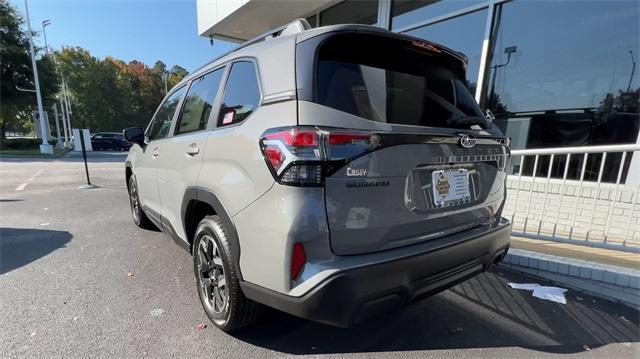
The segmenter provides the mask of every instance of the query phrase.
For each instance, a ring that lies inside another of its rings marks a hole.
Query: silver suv
[[[315,321],[345,327],[455,285],[483,271],[502,259],[509,248],[510,224],[500,215],[505,201],[506,166],[509,155],[508,141],[483,113],[471,95],[465,77],[467,57],[438,44],[368,26],[342,25],[310,29],[304,20],[298,20],[248,43],[196,70],[168,93],[146,129],[125,129],[125,137],[134,144],[126,160],[126,176],[134,222],[143,229],[155,225],[192,253],[199,298],[214,325],[228,332],[251,324],[264,305]]]

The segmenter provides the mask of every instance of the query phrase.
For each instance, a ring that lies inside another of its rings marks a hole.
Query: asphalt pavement
[[[499,267],[444,292],[350,329],[333,328],[269,310],[255,327],[232,335],[221,332],[209,323],[198,300],[193,277],[191,256],[160,232],[140,230],[132,223],[124,179],[124,153],[90,153],[89,169],[92,182],[101,187],[97,189],[78,189],[85,181],[84,166],[77,152],[58,160],[0,158],[0,357],[66,358],[211,357],[223,358],[278,357],[303,354],[343,357],[452,358],[535,358],[551,356],[567,357],[640,358],[640,321],[639,312],[622,305],[569,290],[566,305],[531,297],[531,292],[511,289],[506,282],[553,284]],[[202,323],[208,324],[202,331],[195,328]]]

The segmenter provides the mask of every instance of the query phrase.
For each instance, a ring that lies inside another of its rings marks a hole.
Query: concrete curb
[[[556,282],[569,288],[586,292],[593,295],[620,302],[633,308],[640,309],[640,270],[609,265],[528,251],[516,249],[511,249],[500,265],[506,267]]]

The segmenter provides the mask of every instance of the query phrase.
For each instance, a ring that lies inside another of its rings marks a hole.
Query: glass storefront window
[[[640,2],[630,1],[539,2],[514,0],[496,7],[494,24],[492,56],[484,103],[497,117],[496,122],[506,135],[512,138],[512,149],[590,146],[637,142],[639,128],[640,74],[635,64],[640,56]],[[610,154],[605,165],[605,181],[615,181],[620,154]],[[598,156],[593,156],[587,163],[586,179],[593,180],[601,163]],[[575,173],[580,166],[576,157],[569,170]],[[532,164],[525,163],[524,173],[531,172]],[[560,176],[560,171],[552,176]],[[628,155],[625,168],[630,159]]]
[[[346,0],[338,4],[325,10],[320,13],[320,26],[324,26],[347,23],[373,25],[377,23],[378,13],[378,0]]]
[[[441,44],[452,49],[463,53],[468,57],[469,61],[467,71],[467,80],[472,93],[474,93],[477,80],[487,14],[487,10],[485,9],[448,20],[408,31],[406,34],[418,37]]]
[[[391,23],[391,29],[396,30],[430,18],[446,14],[453,11],[459,10],[478,3],[483,0],[393,0],[391,11],[392,18]]]
[[[310,25],[313,28],[317,27],[317,19],[318,15],[316,14],[313,15],[306,18],[307,21]]]

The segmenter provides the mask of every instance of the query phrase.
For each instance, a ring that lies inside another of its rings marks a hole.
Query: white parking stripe
[[[43,169],[39,169],[36,173],[25,182],[18,186],[15,190],[16,191],[23,191],[27,186],[30,183],[43,171]]]

